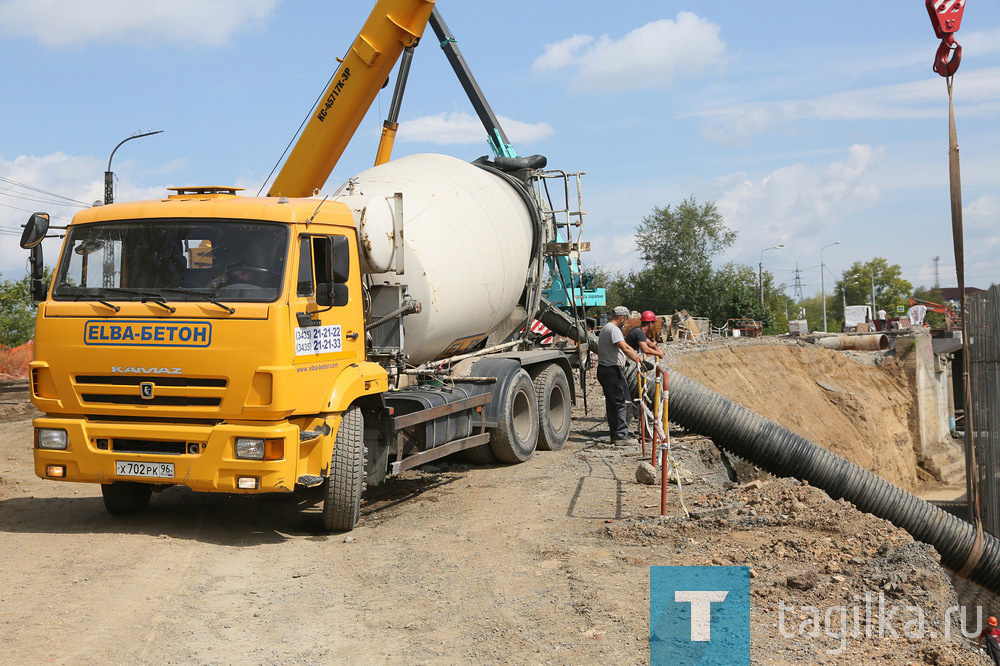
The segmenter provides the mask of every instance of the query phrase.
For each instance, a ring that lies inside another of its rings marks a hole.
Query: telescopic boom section
[[[434,7],[434,0],[379,0],[341,64],[282,168],[268,192],[268,196],[303,197],[312,195],[323,186],[404,49],[418,43]]]

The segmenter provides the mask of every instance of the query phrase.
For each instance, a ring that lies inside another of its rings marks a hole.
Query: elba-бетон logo
[[[652,666],[666,665],[721,664],[731,665],[749,663],[746,653],[747,635],[745,624],[750,612],[749,587],[750,575],[748,567],[694,566],[650,566],[650,662]]]

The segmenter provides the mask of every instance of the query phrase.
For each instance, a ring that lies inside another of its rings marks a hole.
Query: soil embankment
[[[907,490],[914,491],[925,485],[928,475],[920,470],[916,453],[912,403],[903,369],[890,357],[884,357],[879,365],[857,363],[845,354],[805,343],[748,341],[747,343],[703,346],[673,355],[670,366],[739,404]]]

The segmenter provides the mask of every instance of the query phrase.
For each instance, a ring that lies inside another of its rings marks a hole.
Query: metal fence
[[[971,404],[965,406],[967,416],[965,426],[968,430],[971,421],[972,442],[975,449],[978,479],[984,529],[994,535],[1000,536],[1000,288],[994,286],[984,292],[976,292],[967,298],[967,332],[969,336],[969,364],[971,395]]]

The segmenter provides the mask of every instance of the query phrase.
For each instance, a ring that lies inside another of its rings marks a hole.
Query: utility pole
[[[933,257],[934,269],[935,280],[934,281],[934,289],[936,290],[940,289],[939,263],[940,256]]]
[[[840,244],[840,241],[838,240],[821,248],[821,290],[822,298],[823,320],[823,326],[824,332],[827,332],[827,316],[826,305],[825,282],[825,265],[823,261],[823,251],[828,247]]]
[[[763,249],[760,254],[759,269],[759,280],[760,302],[762,309],[764,306],[764,295],[762,273],[762,261],[763,253],[769,250],[782,249],[785,245],[783,244],[778,244],[778,245]]]
[[[803,284],[801,278],[801,272],[799,268],[798,263],[796,263],[794,287],[794,298],[797,303],[801,303],[803,299],[803,294],[802,290]]]
[[[877,312],[877,307],[875,297],[874,269],[870,272],[871,284],[872,308],[872,318],[873,322]]]

